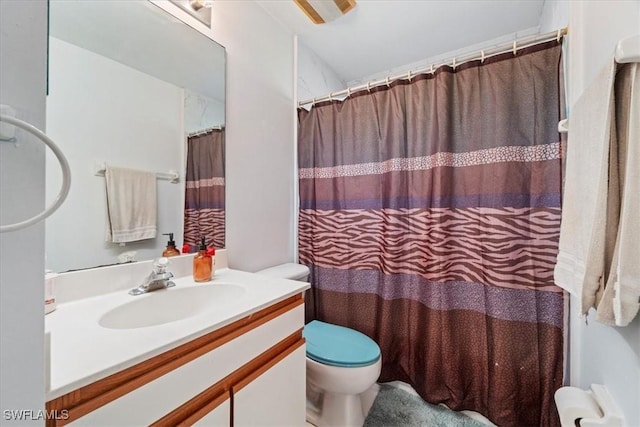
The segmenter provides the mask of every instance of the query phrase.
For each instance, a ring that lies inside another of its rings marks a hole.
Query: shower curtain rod
[[[198,131],[190,133],[186,136],[191,137],[192,137],[205,134],[216,130],[220,130],[224,129],[224,125],[217,125],[219,126],[215,126],[211,127]]]
[[[350,96],[352,93],[363,90],[369,90],[373,88],[384,84],[388,85],[394,81],[403,79],[410,80],[417,75],[427,73],[434,73],[438,67],[445,65],[449,65],[455,68],[460,65],[467,62],[477,60],[483,61],[487,58],[511,51],[515,54],[517,50],[555,39],[559,41],[569,32],[567,27],[546,33],[514,40],[513,42],[502,44],[493,48],[478,51],[474,53],[451,58],[447,61],[412,70],[406,73],[390,76],[383,79],[375,80],[356,86],[304,101],[298,103],[298,108],[307,105],[325,101],[345,95]]]

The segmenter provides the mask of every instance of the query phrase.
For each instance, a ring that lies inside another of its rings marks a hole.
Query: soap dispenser
[[[169,240],[168,240],[166,249],[162,252],[162,257],[170,257],[180,255],[180,251],[176,248],[175,243],[173,239],[173,233],[165,233],[162,235],[166,235],[169,236]]]
[[[199,251],[194,258],[193,263],[193,277],[195,282],[204,282],[212,280],[212,258],[207,252],[207,247],[205,241],[205,237],[201,237],[201,244],[199,248]]]

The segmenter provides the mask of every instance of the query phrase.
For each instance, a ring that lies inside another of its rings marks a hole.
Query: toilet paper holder
[[[624,418],[613,398],[605,386],[597,384],[591,384],[591,390],[585,390],[575,387],[562,387],[556,391],[555,396],[556,404],[561,421],[562,427],[622,427],[624,424]]]

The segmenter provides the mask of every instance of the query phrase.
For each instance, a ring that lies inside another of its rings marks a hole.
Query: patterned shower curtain
[[[309,317],[361,330],[381,345],[383,365],[380,381],[400,380],[410,383],[425,400],[457,410],[476,410],[501,426],[559,425],[552,394],[562,385],[564,296],[552,279],[559,238],[561,181],[561,144],[557,126],[563,111],[560,44],[554,41],[481,61],[439,68],[434,75],[423,75],[352,95],[343,102],[326,102],[299,112],[299,178],[300,188],[299,243],[300,261],[312,269],[312,289],[307,300]]]
[[[184,243],[190,246],[192,252],[197,251],[201,237],[205,237],[208,247],[225,248],[225,155],[225,133],[222,129],[211,131],[205,134],[189,137],[187,143],[186,188],[184,230]]]

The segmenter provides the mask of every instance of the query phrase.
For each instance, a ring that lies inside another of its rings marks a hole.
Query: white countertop
[[[195,283],[190,276],[174,279],[176,287],[154,292],[171,292],[175,289],[190,287],[213,286],[220,284],[236,284],[247,289],[241,296],[217,305],[214,309],[185,319],[159,325],[132,329],[110,329],[100,326],[99,321],[102,316],[114,308],[137,299],[152,297],[154,293],[137,296],[130,296],[127,289],[60,304],[54,312],[45,316],[45,331],[50,349],[50,358],[48,362],[48,385],[45,396],[48,401],[134,365],[224,326],[261,309],[309,289],[309,283],[274,278],[224,268],[216,271],[212,282]]]

